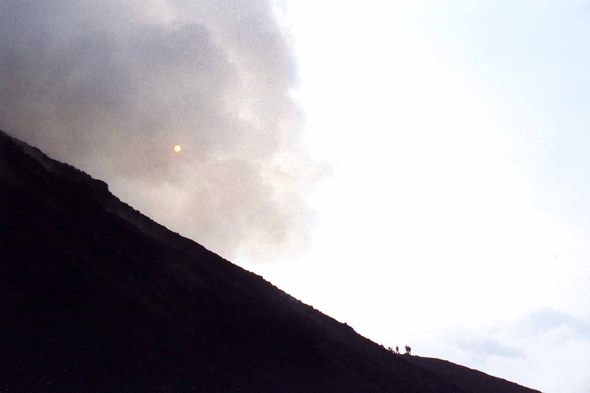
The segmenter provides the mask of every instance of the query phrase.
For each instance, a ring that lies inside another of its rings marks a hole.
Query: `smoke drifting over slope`
[[[285,33],[278,26],[275,5],[269,1],[153,1],[149,2],[37,1],[6,0],[0,6],[0,127],[15,136],[39,147],[57,159],[66,161],[108,181],[116,194],[155,219],[227,257],[241,256],[256,260],[297,255],[307,247],[313,213],[305,202],[305,196],[321,173],[320,167],[310,159],[302,145],[302,116],[288,93],[297,85],[296,63]],[[177,143],[183,146],[182,154],[175,154],[171,149]]]

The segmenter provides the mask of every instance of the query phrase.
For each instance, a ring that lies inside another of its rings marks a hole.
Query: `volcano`
[[[538,392],[443,360],[393,354],[353,330],[283,292],[259,276],[245,270],[149,219],[110,193],[107,184],[71,166],[49,158],[40,151],[0,131],[0,392],[147,392],[308,393],[318,392],[509,393]]]

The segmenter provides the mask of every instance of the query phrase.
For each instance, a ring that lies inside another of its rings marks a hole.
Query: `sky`
[[[590,154],[590,88],[590,2],[573,0],[366,1],[294,0],[224,1],[180,0],[120,1],[4,0],[0,10],[0,129],[107,182],[114,194],[148,216],[268,280],[304,302],[353,327],[357,332],[387,347],[409,344],[416,355],[442,358],[549,393],[590,393],[590,297],[586,296],[590,274]]]

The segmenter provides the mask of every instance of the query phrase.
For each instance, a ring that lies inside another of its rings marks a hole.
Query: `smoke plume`
[[[314,216],[305,199],[323,170],[309,157],[303,145],[303,118],[290,93],[297,87],[297,66],[288,33],[279,26],[277,7],[271,0],[233,1],[176,0],[126,1],[4,0],[0,5],[0,124],[2,130],[43,150],[53,157],[76,166],[108,182],[116,195],[156,220],[228,258],[263,260],[296,256],[307,249]],[[171,150],[176,143],[184,147],[180,155]]]

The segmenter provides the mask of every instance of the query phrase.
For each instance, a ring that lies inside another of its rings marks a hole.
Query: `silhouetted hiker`
[[[399,346],[396,346],[395,349],[395,353],[397,354],[401,353],[399,351]]]
[[[405,345],[405,352],[406,350],[405,354],[410,355],[411,355],[411,347],[407,345]]]

